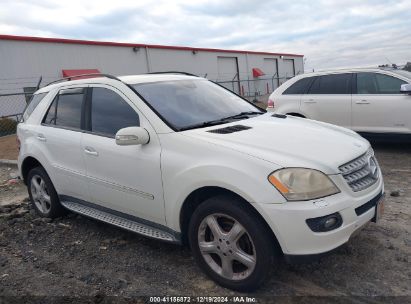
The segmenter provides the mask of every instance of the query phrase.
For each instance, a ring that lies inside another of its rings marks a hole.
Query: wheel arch
[[[21,176],[25,184],[27,185],[27,177],[30,170],[36,167],[42,167],[45,171],[45,168],[41,163],[39,160],[32,156],[27,156],[23,161],[21,165]]]
[[[222,187],[214,186],[206,186],[197,189],[191,192],[184,201],[181,208],[179,221],[180,223],[181,239],[183,244],[188,244],[188,228],[191,216],[199,205],[207,199],[215,196],[224,195],[230,196],[236,198],[239,203],[247,207],[249,211],[253,213],[256,217],[260,219],[269,234],[271,235],[274,242],[278,249],[282,252],[282,250],[278,240],[275,234],[267,222],[261,214],[257,210],[253,205],[240,195],[232,191]]]

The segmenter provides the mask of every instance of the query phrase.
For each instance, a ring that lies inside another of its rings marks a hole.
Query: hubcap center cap
[[[232,244],[228,241],[224,239],[220,239],[218,243],[219,251],[225,254],[230,255],[231,255],[233,251]]]

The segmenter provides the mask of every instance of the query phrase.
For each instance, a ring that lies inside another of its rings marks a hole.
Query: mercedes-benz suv
[[[383,179],[370,143],[352,131],[332,125],[289,116],[267,113],[227,90],[203,78],[175,73],[165,73],[118,77],[105,75],[62,81],[42,87],[34,95],[17,130],[20,147],[18,162],[21,177],[27,185],[31,202],[40,216],[53,218],[61,215],[68,210],[162,241],[189,245],[198,264],[210,277],[223,286],[238,290],[253,290],[265,281],[272,264],[284,256],[290,261],[319,255],[332,250],[347,242],[354,233],[369,222],[378,220],[382,209]]]

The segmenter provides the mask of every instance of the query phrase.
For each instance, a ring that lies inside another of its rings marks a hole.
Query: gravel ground
[[[6,136],[0,137],[0,159],[16,160],[18,156],[18,150],[17,146],[16,135],[8,135],[10,136]]]
[[[104,302],[111,298],[116,302],[139,296],[170,295],[179,296],[197,295],[208,296],[226,296],[243,295],[217,286],[200,271],[187,248],[151,240],[81,216],[72,214],[51,221],[39,218],[29,206],[26,190],[23,185],[6,182],[12,177],[15,169],[2,166],[0,170],[0,232],[0,295],[11,301],[17,296],[46,296],[48,301],[62,301],[57,296],[82,297],[87,296],[93,302]],[[386,205],[384,217],[378,225],[371,223],[346,245],[333,254],[313,263],[298,265],[281,264],[262,288],[251,294],[257,301],[275,296],[286,301],[307,299],[300,296],[315,296],[321,298],[308,298],[307,304],[314,299],[332,301],[326,296],[333,296],[333,302],[344,299],[358,303],[394,302],[401,303],[411,302],[411,235],[411,145],[387,145],[375,145],[376,154],[384,173],[386,190]],[[358,296],[352,298],[334,296]]]

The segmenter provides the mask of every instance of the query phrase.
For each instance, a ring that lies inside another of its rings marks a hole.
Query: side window
[[[82,89],[71,89],[61,90],[55,98],[52,103],[44,119],[43,123],[53,125],[74,129],[81,129],[81,119],[82,107],[85,94],[84,93],[85,90],[81,88]]]
[[[135,110],[130,107],[122,97],[113,91],[105,88],[92,88],[91,109],[91,132],[113,137],[114,137],[118,130],[122,128],[134,126],[139,126],[139,118]]]
[[[292,85],[283,92],[283,95],[300,94],[305,94],[309,85],[311,82],[313,78],[314,77],[308,77],[299,80]]]
[[[406,83],[406,82],[397,78],[391,76],[375,73],[357,73],[357,93],[360,94],[400,94],[400,89],[401,85]]]
[[[357,94],[377,94],[377,85],[375,75],[374,73],[358,73],[357,76]]]
[[[400,94],[400,91],[401,85],[406,83],[406,82],[397,78],[391,76],[380,74],[376,73],[378,74],[375,74],[379,94]]]
[[[352,74],[347,73],[345,74],[339,74],[325,75],[317,77],[311,86],[308,94],[351,94],[351,82]]]
[[[23,114],[23,121],[27,120],[34,110],[38,105],[43,98],[47,95],[47,91],[46,93],[39,93],[41,94],[32,95],[32,96]]]

